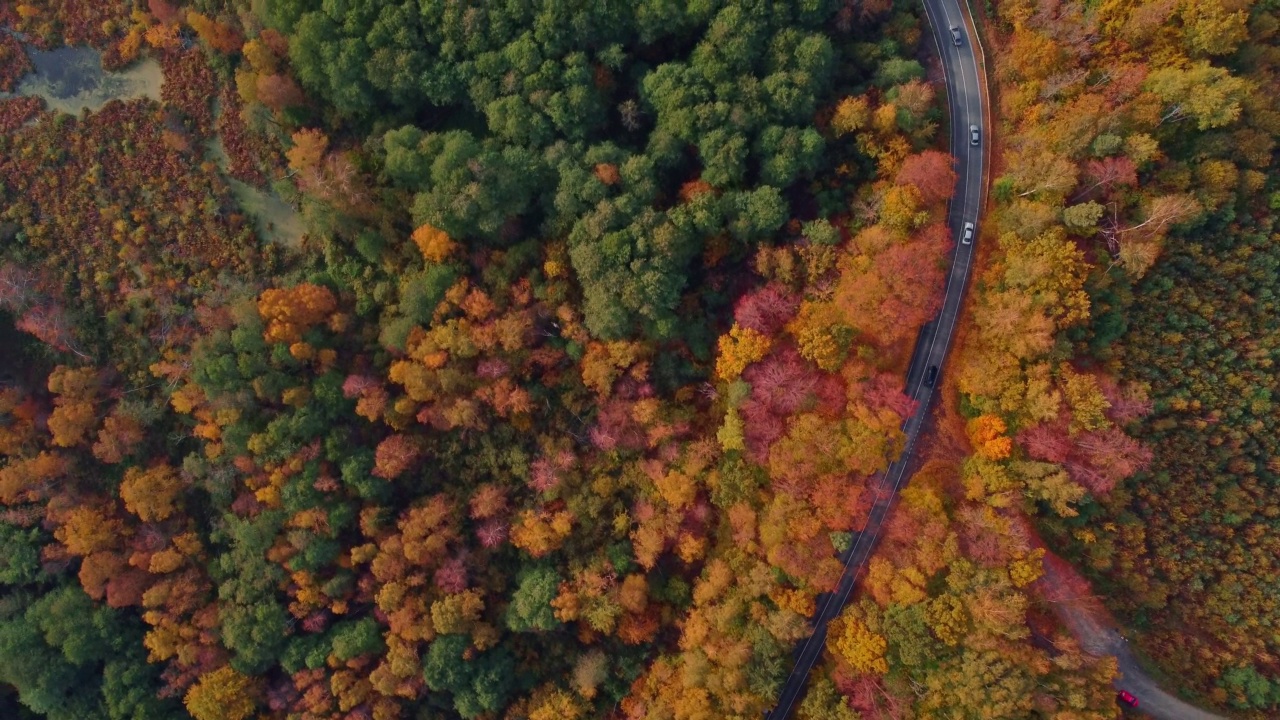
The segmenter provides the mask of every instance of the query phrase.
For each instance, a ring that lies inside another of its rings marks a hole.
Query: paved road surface
[[[904,423],[907,440],[903,453],[879,480],[878,495],[867,524],[842,558],[846,566],[836,591],[819,597],[813,634],[797,647],[795,667],[784,684],[776,706],[768,715],[769,720],[786,720],[803,693],[809,673],[823,652],[829,621],[838,615],[850,596],[858,576],[873,552],[883,523],[898,492],[908,478],[907,469],[935,390],[923,382],[929,367],[943,368],[958,318],[973,259],[974,245],[962,245],[958,237],[964,222],[971,222],[978,228],[984,188],[985,137],[981,146],[970,145],[968,126],[985,127],[978,66],[973,42],[974,26],[959,0],[922,0],[942,59],[951,118],[951,147],[956,158],[957,188],[949,209],[948,222],[956,240],[941,313],[924,330],[907,378],[907,394],[919,401],[917,412]],[[961,27],[962,42],[956,47],[949,28],[952,24]]]

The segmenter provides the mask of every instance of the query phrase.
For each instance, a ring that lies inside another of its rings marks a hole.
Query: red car
[[[1139,703],[1138,699],[1133,695],[1127,691],[1120,691],[1117,696],[1117,701],[1126,705],[1134,708],[1138,707]]]

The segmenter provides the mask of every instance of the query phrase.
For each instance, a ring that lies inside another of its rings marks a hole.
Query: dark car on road
[[[937,378],[938,370],[938,366],[930,366],[926,372],[923,381],[924,385],[928,387],[933,387]]]
[[[952,35],[955,46],[961,46],[962,42],[962,35],[959,27],[955,25],[950,25],[950,31]]]
[[[1136,708],[1139,706],[1139,700],[1133,695],[1126,691],[1120,691],[1117,695],[1117,701],[1129,707]]]

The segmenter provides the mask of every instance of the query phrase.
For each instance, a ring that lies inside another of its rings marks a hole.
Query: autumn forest
[[[957,241],[946,222],[958,181],[940,52],[920,0],[24,0],[0,3],[0,718],[18,720],[756,720],[775,706],[815,614],[884,493],[883,472],[904,453],[917,401],[903,392],[918,340],[938,313]],[[1097,626],[1114,627],[1163,693],[1227,718],[1280,716],[1280,177],[1280,3],[1275,0],[972,0],[988,107],[986,199],[961,319],[904,484],[791,716],[801,720],[1105,720],[1133,712],[1116,702],[1121,663],[1098,644]],[[32,86],[41,52],[92,48],[104,78],[155,71],[156,89],[64,113]]]

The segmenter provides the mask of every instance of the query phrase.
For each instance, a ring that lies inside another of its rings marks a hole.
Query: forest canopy
[[[948,148],[946,89],[920,4],[882,0],[504,2],[272,0],[28,1],[0,6],[0,89],[19,87],[30,48],[95,47],[107,72],[160,69],[159,97],[124,97],[72,116],[23,94],[0,96],[0,717],[70,720],[750,718],[772,707],[821,597],[837,585],[846,551],[882,491],[878,476],[907,446],[903,423],[918,407],[902,390],[915,343],[938,311],[954,244],[946,222],[958,175]],[[1264,716],[1280,703],[1280,673],[1264,633],[1274,567],[1220,570],[1243,547],[1270,547],[1268,399],[1275,110],[1258,90],[1274,80],[1275,8],[1242,1],[1220,11],[1192,4],[1001,1],[984,14],[1000,140],[975,279],[929,443],[851,603],[829,629],[824,660],[796,714],[806,720],[870,717],[1113,718],[1115,662],[1088,654],[1052,616],[1042,577],[1053,550],[1077,562],[1142,634],[1140,644],[1213,702]],[[1197,660],[1172,661],[1178,624],[1196,628]],[[1165,513],[1196,519],[1182,537]]]

